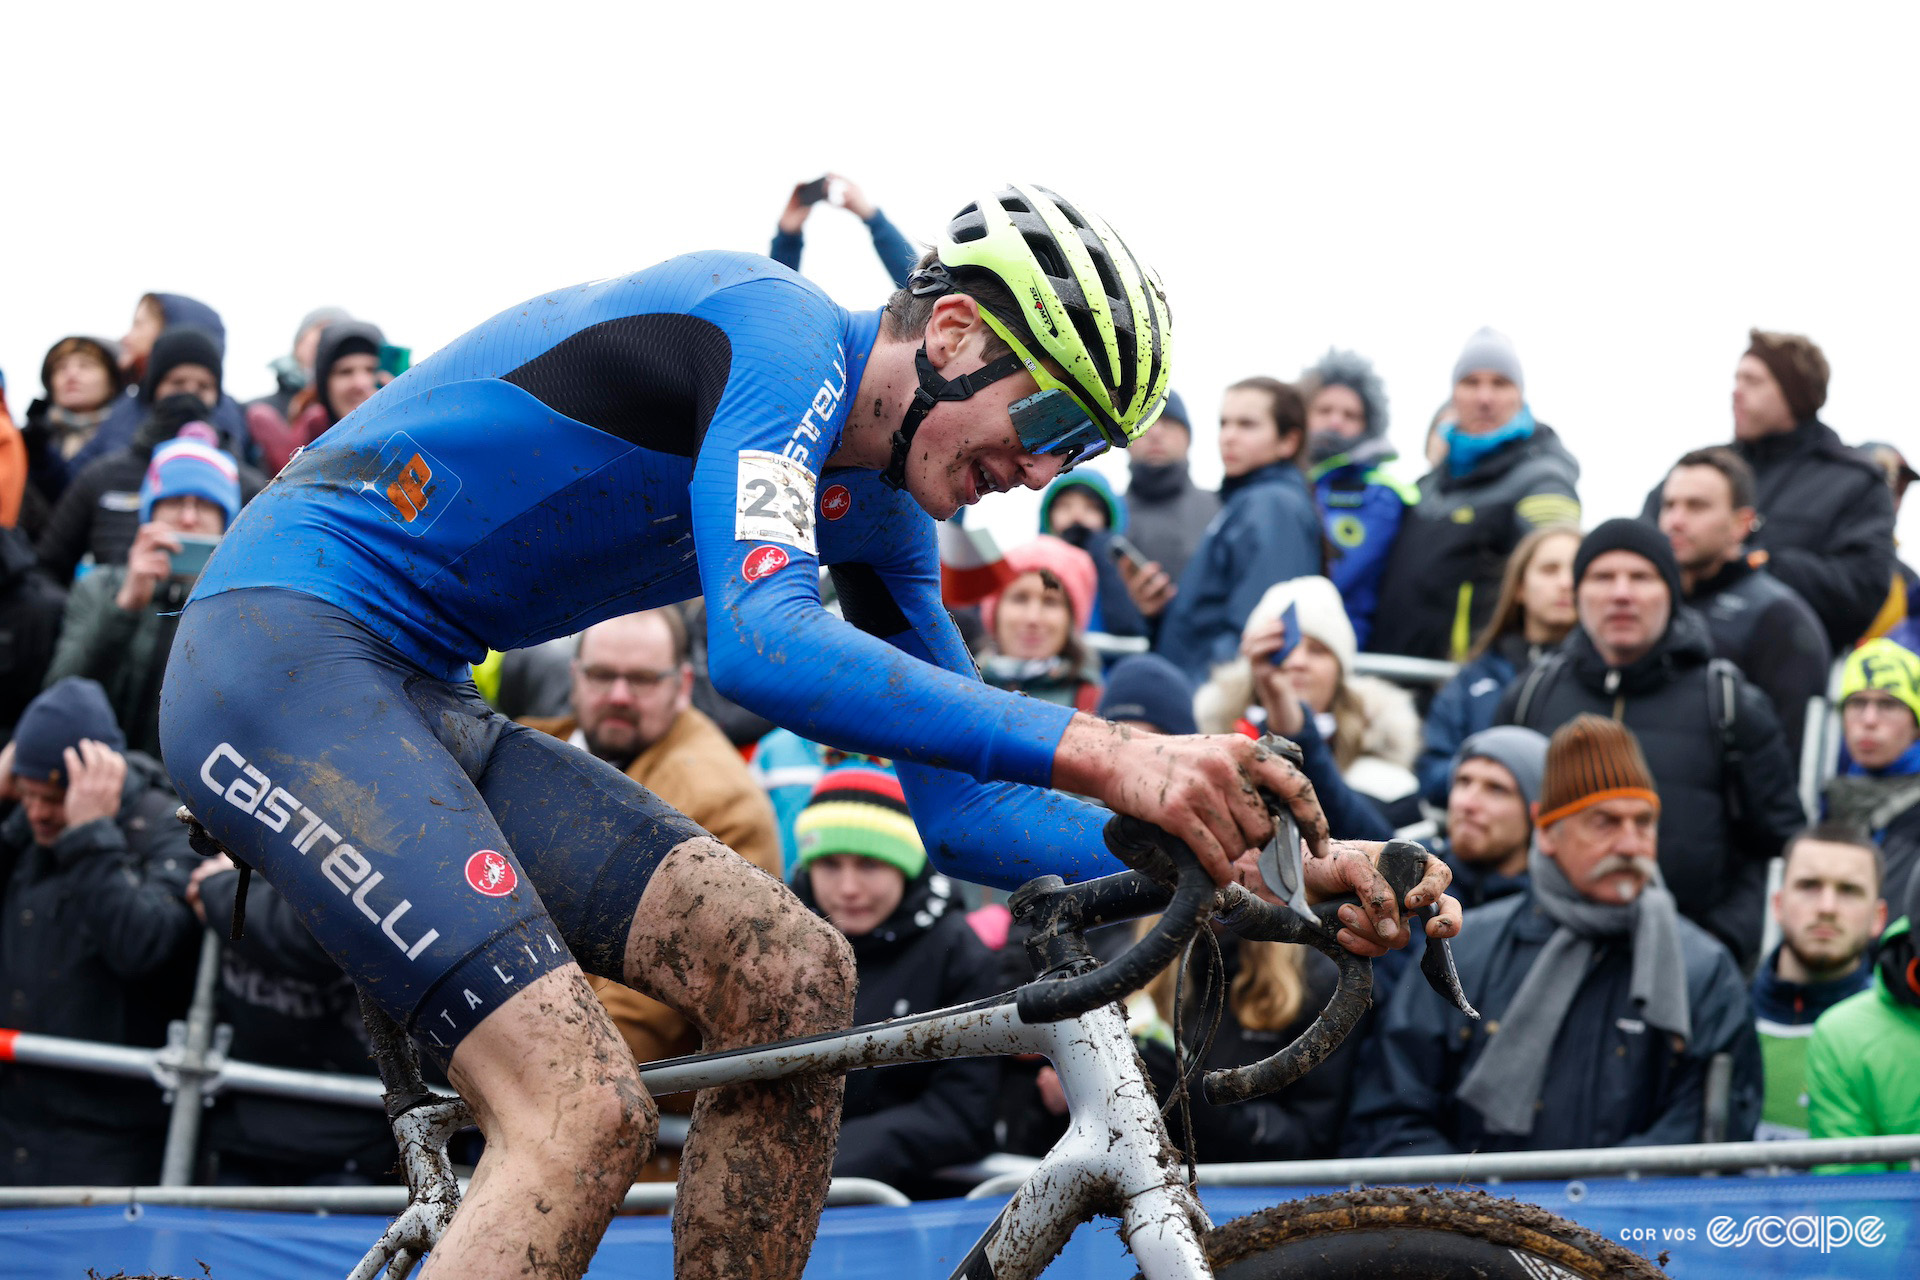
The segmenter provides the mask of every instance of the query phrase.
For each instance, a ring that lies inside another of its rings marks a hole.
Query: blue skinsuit
[[[879,313],[847,313],[802,278],[756,255],[709,251],[531,300],[496,316],[403,375],[307,449],[243,512],[203,575],[184,617],[165,693],[162,734],[175,783],[214,833],[300,901],[320,940],[395,1013],[454,1041],[521,984],[564,960],[553,926],[590,969],[615,976],[627,921],[657,858],[695,829],[610,768],[577,752],[560,759],[484,709],[459,682],[484,650],[528,646],[610,617],[705,593],[711,678],[733,700],[814,740],[894,758],[933,860],[947,874],[1008,888],[1048,871],[1074,879],[1118,869],[1099,840],[1104,811],[1043,789],[1072,711],[984,686],[941,603],[933,520],[871,471],[826,470],[878,332]],[[846,622],[821,607],[817,567],[833,572]],[[614,831],[613,849],[578,850],[580,829]],[[398,893],[418,928],[387,927]],[[441,935],[408,956],[428,924]],[[569,817],[545,814],[557,791]],[[500,883],[538,886],[495,896]]]

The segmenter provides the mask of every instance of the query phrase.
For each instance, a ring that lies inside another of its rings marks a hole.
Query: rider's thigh
[[[589,753],[535,729],[510,724],[499,731],[478,781],[480,793],[582,967],[589,973],[620,980],[633,920],[654,873],[672,850],[691,841],[712,842],[710,834],[629,776]],[[756,876],[766,877],[733,854],[727,854]]]
[[[216,838],[274,883],[336,962],[393,1017],[442,1057],[495,1008],[571,956],[473,783],[500,720],[471,694],[413,669],[341,610],[299,593],[259,589],[222,594],[190,605],[181,622],[166,684],[161,728],[167,766],[180,794]]]
[[[708,1048],[756,1043],[844,1028],[851,1021],[855,979],[852,951],[844,936],[803,904],[787,887],[708,838],[691,840],[671,851],[654,873],[634,917],[627,952],[624,981],[684,1014],[701,1029]]]

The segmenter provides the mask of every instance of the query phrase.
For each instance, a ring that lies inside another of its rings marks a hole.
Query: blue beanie
[[[154,505],[162,500],[190,495],[206,499],[222,509],[229,527],[239,511],[240,497],[237,465],[232,455],[199,440],[175,439],[161,443],[154,451],[141,486],[139,516],[142,524],[151,520]]]
[[[65,770],[64,751],[86,738],[101,742],[120,752],[125,750],[125,740],[101,684],[90,679],[74,676],[63,678],[34,698],[23,711],[14,732],[13,774],[36,781],[63,781]]]
[[[1040,533],[1052,532],[1048,526],[1052,507],[1059,494],[1070,488],[1079,487],[1089,491],[1103,506],[1108,516],[1108,531],[1116,533],[1124,532],[1127,522],[1127,509],[1119,500],[1107,480],[1097,472],[1087,470],[1068,473],[1055,479],[1043,495],[1040,508]]]
[[[1115,664],[1109,672],[1096,714],[1105,719],[1143,722],[1166,734],[1192,734],[1198,732],[1193,706],[1194,690],[1186,675],[1169,660],[1154,654],[1141,654],[1128,657]]]
[[[1162,419],[1177,421],[1191,432],[1192,425],[1182,399],[1175,391],[1169,389],[1161,415]]]

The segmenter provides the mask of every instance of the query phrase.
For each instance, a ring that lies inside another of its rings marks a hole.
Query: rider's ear
[[[938,298],[929,318],[924,338],[929,360],[937,369],[944,369],[954,358],[971,352],[977,355],[990,331],[981,319],[978,304],[969,295],[950,293]]]

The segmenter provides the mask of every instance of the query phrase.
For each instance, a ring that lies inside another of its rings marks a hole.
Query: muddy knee
[[[623,1052],[620,1059],[580,1101],[578,1113],[572,1118],[579,1143],[591,1159],[601,1160],[608,1174],[624,1179],[622,1187],[633,1179],[650,1157],[658,1130],[659,1116],[657,1105],[644,1089],[637,1068]]]
[[[713,1033],[729,1044],[749,1044],[843,1029],[851,1022],[856,982],[853,952],[846,938],[826,922],[794,902],[795,910],[763,929],[749,921],[750,942],[715,1005]]]
[[[809,912],[804,917],[804,938],[796,944],[796,988],[813,1007],[813,1016],[820,1020],[815,1030],[831,1030],[847,1027],[852,1017],[857,981],[857,972],[853,951],[848,939],[829,923]]]

